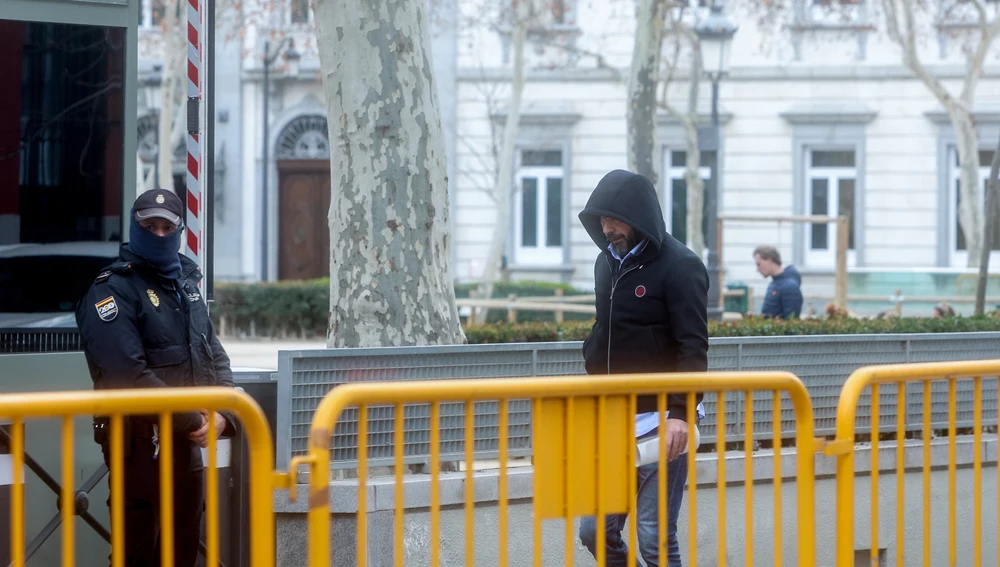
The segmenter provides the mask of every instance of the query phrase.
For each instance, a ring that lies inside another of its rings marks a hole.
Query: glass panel
[[[827,178],[818,178],[812,180],[811,214],[816,215],[824,215],[828,214],[828,199],[829,183]],[[828,225],[812,223],[811,226],[811,249],[818,250],[826,250],[829,248],[828,243]]]
[[[987,150],[980,150],[979,152],[980,166],[988,169],[992,162],[994,152]]]
[[[546,246],[551,247],[562,247],[562,178],[548,178],[547,183],[546,234]]]
[[[165,14],[165,4],[164,0],[150,0],[152,12],[152,17],[151,21],[153,26],[159,26],[161,23]]]
[[[522,183],[522,241],[521,245],[524,247],[537,247],[537,221],[538,211],[537,188],[538,182],[536,178],[523,178]]]
[[[993,232],[991,244],[991,250],[996,251],[1000,250],[1000,221],[993,228]],[[987,178],[983,180],[983,192],[984,204],[983,208],[984,214],[984,222],[988,221],[988,210],[985,203],[988,198],[988,187],[989,181],[987,173]],[[992,160],[992,154],[988,157]]]
[[[560,24],[565,24],[566,8],[566,2],[569,0],[551,0],[550,6],[553,19],[553,23]]]
[[[124,109],[122,90],[126,40],[124,28],[0,20],[0,75],[8,79],[0,83],[0,329],[31,327],[76,329],[73,309],[99,271],[117,257],[121,230],[122,182],[124,167],[137,168],[123,161],[122,148]],[[40,344],[29,347],[37,353],[48,349]]]
[[[687,209],[687,188],[685,179],[672,179],[671,186],[672,197],[671,233],[676,239],[682,243],[687,243],[686,231]]]
[[[522,167],[540,166],[553,167],[562,167],[562,152],[559,150],[526,150],[522,152]]]
[[[849,250],[855,250],[854,216],[855,210],[855,179],[840,179],[838,190],[838,215],[846,215],[848,219],[848,228]]]
[[[854,150],[842,150],[840,151],[812,151],[812,167],[855,167],[855,154]]]
[[[956,250],[966,250],[966,245],[965,236],[960,224],[958,211],[960,210],[961,198],[961,181],[959,179],[955,181],[955,193],[956,197],[955,216],[956,244]]]
[[[686,151],[671,151],[671,167],[685,167],[686,163]]]
[[[303,24],[309,22],[309,9],[308,0],[292,0],[291,13],[291,23]]]

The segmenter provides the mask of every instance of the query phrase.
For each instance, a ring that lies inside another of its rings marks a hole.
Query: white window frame
[[[517,170],[512,198],[513,206],[514,253],[513,263],[520,265],[560,265],[564,262],[565,238],[565,227],[561,226],[560,237],[563,243],[558,246],[549,246],[547,241],[548,233],[546,224],[548,216],[548,180],[559,178],[561,185],[561,206],[565,208],[568,193],[566,185],[565,166],[521,166]],[[529,178],[537,179],[536,202],[536,235],[538,246],[525,247],[523,243],[523,214],[522,201],[523,181]],[[518,157],[526,151],[534,151],[534,148],[519,148]],[[562,156],[562,163],[565,164],[566,157],[564,150],[558,150]],[[565,222],[564,216],[560,210],[560,224]]]
[[[950,145],[947,152],[948,210],[948,235],[949,265],[954,268],[966,268],[968,264],[968,250],[957,250],[958,231],[957,220],[958,216],[957,199],[957,193],[961,175],[961,168],[956,164],[957,158],[957,149],[955,145]],[[980,181],[977,192],[981,201],[985,198],[985,186],[988,181],[990,172],[990,163],[980,163],[979,176]],[[1000,262],[1000,251],[991,250],[990,259],[990,265],[997,265],[996,262]],[[996,148],[980,147],[976,151],[992,151]]]
[[[672,163],[672,151],[687,151],[686,148],[663,146],[663,155],[662,159],[665,182],[663,189],[662,208],[667,232],[673,235],[674,229],[672,225],[673,219],[673,181],[686,179],[686,164],[676,165]],[[711,181],[711,168],[706,166],[699,166],[699,175],[705,184]],[[705,251],[694,251],[701,256]]]
[[[855,146],[807,146],[805,150],[805,160],[804,169],[805,173],[803,201],[807,215],[822,214],[826,216],[837,216],[839,212],[839,203],[840,181],[849,179],[854,182],[854,209],[852,213],[856,231],[859,187],[858,178],[858,153]],[[802,223],[803,238],[805,253],[805,264],[810,267],[832,267],[836,264],[837,223],[826,223],[827,239],[827,249],[813,250],[812,243],[813,223]],[[813,152],[849,151],[854,153],[854,166],[816,167],[812,165]],[[827,179],[827,209],[825,213],[813,212],[812,185],[815,179]],[[856,249],[849,249],[847,256],[848,266],[857,266]]]

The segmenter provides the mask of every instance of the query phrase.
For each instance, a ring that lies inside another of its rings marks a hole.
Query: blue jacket
[[[788,265],[781,274],[772,277],[772,281],[768,286],[761,311],[762,316],[780,318],[787,320],[799,317],[802,309],[803,299],[800,288],[801,276],[794,266]]]

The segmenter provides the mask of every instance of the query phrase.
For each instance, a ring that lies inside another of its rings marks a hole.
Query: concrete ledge
[[[369,513],[395,510],[396,481],[393,476],[370,478],[366,486],[366,508]],[[330,482],[329,499],[332,514],[355,514],[358,510],[358,481],[354,479]],[[430,508],[430,475],[408,475],[403,478],[403,505],[406,510]],[[465,472],[441,474],[439,483],[440,505],[445,507],[465,505]],[[530,501],[533,495],[533,470],[530,466],[508,469],[508,501]],[[474,481],[475,503],[496,503],[499,499],[499,474],[497,470],[475,472]],[[717,488],[719,479],[719,463],[715,454],[698,454],[696,462],[698,488]],[[273,498],[274,512],[279,513],[304,513],[308,511],[308,485],[297,485],[297,502],[289,502],[287,490],[276,491]],[[752,478],[755,483],[773,483],[775,467],[774,451],[761,449],[752,455]],[[743,484],[746,478],[746,453],[730,451],[724,459],[726,485]],[[974,463],[974,441],[972,436],[955,437],[956,466],[969,469]],[[908,440],[905,445],[905,470],[918,473],[923,467],[924,451],[922,440]],[[949,438],[931,440],[930,461],[932,468],[939,469],[948,465],[950,448]],[[882,474],[896,472],[896,442],[879,443],[878,468]],[[873,455],[870,444],[858,444],[855,448],[854,469],[859,476],[870,475]],[[797,453],[794,447],[781,450],[780,467],[782,480],[793,481],[797,478]],[[981,456],[983,466],[996,466],[998,459],[998,436],[983,434]],[[833,478],[836,473],[836,458],[817,453],[814,457],[815,474],[817,478]]]

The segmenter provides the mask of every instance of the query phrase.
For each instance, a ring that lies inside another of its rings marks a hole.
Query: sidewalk
[[[322,349],[326,347],[324,340],[298,341],[266,340],[242,340],[233,337],[220,339],[231,360],[231,366],[235,368],[240,367],[273,370],[278,370],[278,350],[305,350]]]

